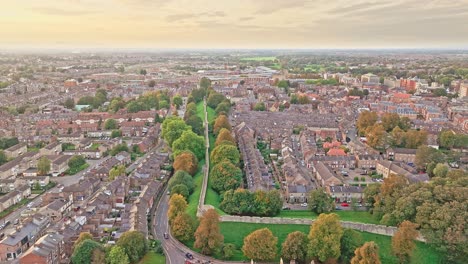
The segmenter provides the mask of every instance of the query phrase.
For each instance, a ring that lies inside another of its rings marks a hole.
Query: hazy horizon
[[[417,0],[377,1],[356,0],[352,2],[344,0],[311,1],[305,0],[246,0],[232,1],[198,0],[194,1],[182,0],[104,0],[100,1],[84,0],[45,0],[41,1],[27,0],[13,2],[1,0],[2,4],[0,12],[0,33],[2,37],[0,48],[7,49],[162,49],[196,50],[201,49],[396,49],[468,49],[468,0],[440,1],[436,0],[428,1]]]

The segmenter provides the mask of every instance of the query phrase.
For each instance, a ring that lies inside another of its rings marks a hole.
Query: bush
[[[357,181],[355,182],[359,181],[359,177],[355,176],[357,177],[354,177],[354,181]]]

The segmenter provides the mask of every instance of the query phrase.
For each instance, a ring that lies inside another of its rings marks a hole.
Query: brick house
[[[28,250],[24,254],[20,259],[20,264],[55,264],[59,263],[66,258],[64,251],[64,236],[57,233],[51,233],[43,236]]]

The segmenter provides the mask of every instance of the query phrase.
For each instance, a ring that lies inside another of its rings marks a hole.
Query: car
[[[307,207],[309,205],[307,203],[303,203],[299,206],[303,207]]]
[[[342,205],[340,206],[345,207],[349,207],[349,204],[345,202],[344,202],[340,204]]]
[[[338,210],[343,210],[343,209],[339,207],[335,207],[335,210],[340,211]]]
[[[291,210],[291,208],[289,207],[283,207],[282,210]]]
[[[168,233],[164,233],[163,236],[165,239],[169,239],[169,237]]]
[[[192,260],[194,258],[192,254],[188,252],[184,255],[189,259]]]

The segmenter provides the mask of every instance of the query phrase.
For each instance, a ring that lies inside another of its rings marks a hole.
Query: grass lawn
[[[201,188],[203,180],[203,171],[202,169],[205,162],[204,160],[203,160],[199,162],[199,169],[196,175],[193,177],[195,185],[195,189],[193,193],[189,196],[188,202],[187,213],[192,216],[196,217],[197,210],[199,199],[201,192]]]
[[[216,118],[216,114],[215,110],[208,106],[207,107],[208,119],[208,123],[211,123]],[[203,102],[202,100],[201,102],[197,103],[197,116],[198,116],[203,120],[205,119],[204,115],[204,111]]]
[[[222,222],[220,226],[225,239],[224,243],[232,243],[236,245],[236,251],[233,260],[248,260],[243,257],[241,249],[244,237],[257,229],[266,228],[270,229],[279,240],[278,247],[281,245],[289,233],[296,231],[299,231],[308,234],[311,226],[305,225],[285,225],[263,224],[240,223],[226,222]],[[373,234],[365,232],[360,232],[362,235],[365,241],[374,241],[380,246],[379,254],[383,264],[398,264],[397,259],[391,255],[391,237],[382,235]],[[433,264],[440,263],[442,258],[440,254],[428,245],[417,241],[417,247],[412,258],[411,263],[418,264]]]
[[[340,218],[340,220],[345,221],[365,223],[374,224],[379,224],[379,222],[369,213],[365,211],[334,211]],[[294,218],[307,218],[314,219],[318,217],[317,214],[310,211],[304,210],[297,211],[293,210],[289,211],[282,210],[277,217]]]
[[[166,263],[166,259],[165,256],[164,256],[151,251],[147,253],[139,263],[140,264],[164,264]]]
[[[31,199],[25,198],[18,203],[9,207],[6,209],[0,212],[0,218],[6,217],[8,215],[19,208],[30,202]]]
[[[249,57],[241,58],[240,61],[272,61],[276,60],[276,57],[272,56],[270,57]]]
[[[88,168],[89,166],[89,164],[87,163],[84,164],[78,167],[74,168],[69,168],[65,173],[69,175],[75,175],[75,174]]]
[[[100,145],[99,143],[93,143],[90,148],[92,150],[97,150]]]

